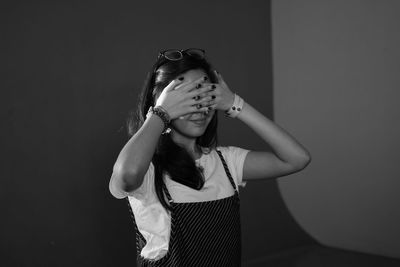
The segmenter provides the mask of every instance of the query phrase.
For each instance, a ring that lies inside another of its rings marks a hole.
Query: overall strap
[[[169,193],[166,187],[165,182],[164,176],[162,172],[159,176],[162,177],[162,192],[163,190],[166,196],[167,196],[168,202],[173,202],[172,198]],[[155,171],[154,176],[156,177],[159,173],[160,172],[159,168],[156,167],[156,164],[155,167]]]
[[[228,167],[222,154],[221,151],[217,150],[216,150],[221,160],[224,167],[226,173],[228,177],[230,182],[234,189],[236,193],[238,193],[237,189],[230,172]]]
[[[167,197],[168,201],[168,202],[172,203],[173,201],[171,196],[169,192],[166,187],[165,182],[164,180],[162,183],[163,192],[164,191]]]

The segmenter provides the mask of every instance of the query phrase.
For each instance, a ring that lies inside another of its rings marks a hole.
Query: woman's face
[[[207,114],[204,112],[197,112],[186,115],[174,120],[171,122],[172,130],[172,134],[178,134],[190,138],[195,138],[199,137],[203,135],[215,112],[216,111],[212,110]],[[202,69],[193,69],[195,70],[190,70],[178,76],[180,77],[183,76],[185,83],[194,81],[202,77],[207,76],[210,82],[210,78]],[[198,90],[197,88],[192,90]]]

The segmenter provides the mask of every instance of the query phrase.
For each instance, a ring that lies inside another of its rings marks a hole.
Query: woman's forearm
[[[247,125],[267,143],[271,146],[277,156],[282,160],[295,166],[303,164],[311,160],[311,155],[298,141],[282,128],[278,125],[259,112],[248,103],[244,102],[242,110],[236,117]]]
[[[147,171],[155,150],[164,125],[161,119],[157,116],[153,114],[147,118],[141,128],[131,138],[125,145],[121,151],[114,165],[113,173],[119,181],[122,185],[122,189],[132,191],[141,185],[144,176]]]

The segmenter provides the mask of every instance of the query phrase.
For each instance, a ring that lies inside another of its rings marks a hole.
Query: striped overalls
[[[172,210],[171,215],[171,231],[169,244],[169,248],[167,254],[158,260],[145,259],[139,254],[145,245],[146,241],[135,225],[136,233],[137,260],[138,266],[147,266],[202,267],[233,267],[241,265],[241,236],[240,213],[240,202],[239,195],[232,177],[221,152],[217,150],[219,156],[222,162],[228,178],[235,191],[234,195],[224,198],[210,201],[181,203],[175,203],[172,199],[165,185],[163,189],[171,205]]]

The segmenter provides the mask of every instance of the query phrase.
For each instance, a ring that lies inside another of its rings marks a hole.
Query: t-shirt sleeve
[[[152,162],[151,161],[148,169],[143,179],[143,181],[140,187],[133,191],[128,193],[128,195],[135,198],[139,200],[144,200],[150,194],[148,193],[155,189],[153,189],[154,185],[154,166]]]
[[[233,171],[232,175],[235,180],[236,180],[236,184],[242,187],[246,187],[246,182],[243,181],[243,170],[244,162],[248,152],[250,152],[250,150],[249,150],[234,146],[227,146],[229,147],[224,147],[222,151],[226,159],[229,169]]]

